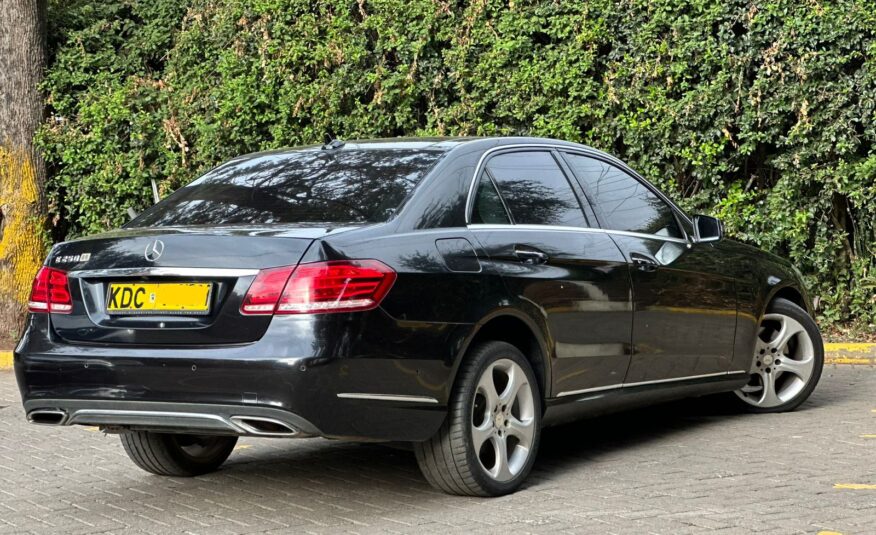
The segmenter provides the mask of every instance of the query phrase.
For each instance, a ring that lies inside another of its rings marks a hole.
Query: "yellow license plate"
[[[108,290],[106,311],[111,314],[173,314],[204,315],[209,312],[212,283],[110,283]]]

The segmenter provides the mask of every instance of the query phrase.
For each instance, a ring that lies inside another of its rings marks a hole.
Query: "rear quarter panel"
[[[304,258],[304,262],[348,258],[372,258],[382,261],[397,272],[397,279],[381,306],[397,325],[396,333],[405,331],[410,335],[401,339],[386,340],[386,346],[410,358],[434,358],[440,355],[444,377],[440,378],[433,374],[432,381],[442,380],[445,388],[444,400],[449,394],[460,360],[479,325],[499,313],[515,313],[529,317],[529,313],[514,310],[505,285],[468,229],[464,227],[448,227],[395,234],[388,232],[382,235],[372,232],[352,232],[316,242]],[[430,348],[421,347],[418,333],[428,333]]]

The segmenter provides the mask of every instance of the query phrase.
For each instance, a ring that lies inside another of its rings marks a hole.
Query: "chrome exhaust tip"
[[[270,418],[247,416],[234,416],[230,418],[232,422],[249,434],[261,436],[288,437],[296,435],[298,431],[287,424],[281,421]]]
[[[27,414],[27,420],[31,423],[42,425],[62,425],[68,416],[64,410],[50,409],[37,409]]]

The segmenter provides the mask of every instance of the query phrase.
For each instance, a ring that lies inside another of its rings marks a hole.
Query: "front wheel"
[[[463,365],[452,395],[447,418],[438,433],[429,440],[414,445],[417,460],[425,477],[433,486],[450,494],[477,496],[500,496],[517,490],[525,479],[533,465],[540,437],[541,411],[541,397],[533,371],[523,354],[516,347],[503,342],[488,342],[477,347]]]
[[[123,446],[130,459],[143,470],[159,475],[187,477],[205,474],[216,470],[230,455],[237,441],[237,436],[211,436],[159,433],[143,431],[134,431],[120,435]]]
[[[802,308],[791,302],[780,298],[775,300],[761,321],[750,370],[750,382],[735,393],[749,411],[763,413],[792,411],[808,398],[816,386],[821,376],[824,360],[823,342],[816,323]]]

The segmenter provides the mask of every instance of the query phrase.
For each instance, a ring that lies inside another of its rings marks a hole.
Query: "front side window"
[[[294,223],[315,222],[381,222],[389,219],[417,184],[445,153],[444,151],[403,149],[341,149],[329,151],[314,150],[268,153],[233,160],[211,171],[144,212],[126,227],[141,227]]]
[[[584,227],[588,225],[580,205],[567,179],[549,151],[531,151],[500,154],[491,158],[486,165],[486,171],[494,180],[515,224],[529,224]]]
[[[607,229],[633,232],[677,238],[684,238],[671,207],[649,188],[634,177],[622,170],[605,162],[582,155],[566,153],[565,157],[595,209],[600,216],[603,227]]]

